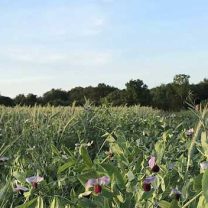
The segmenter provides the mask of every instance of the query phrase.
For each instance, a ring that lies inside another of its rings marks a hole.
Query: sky
[[[187,74],[191,76],[190,83],[196,83],[208,77],[208,0],[174,0],[170,1],[164,0],[28,0],[0,0],[0,94],[13,97],[21,93],[27,94],[32,93],[40,95],[53,88],[59,88],[67,90],[77,86],[95,86],[99,83],[105,83],[122,89],[130,79],[141,79],[151,88],[161,84],[171,82],[176,74]]]

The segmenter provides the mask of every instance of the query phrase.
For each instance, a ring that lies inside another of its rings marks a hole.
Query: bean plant
[[[95,107],[87,102],[84,107],[38,107],[23,107],[17,106],[13,108],[0,107],[0,207],[7,208],[109,208],[208,208],[208,107],[197,111],[192,108],[188,110],[175,113],[171,112],[165,112],[146,107],[135,106],[131,107],[113,107],[106,105]]]

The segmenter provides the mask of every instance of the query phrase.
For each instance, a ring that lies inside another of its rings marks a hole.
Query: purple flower
[[[143,182],[143,189],[145,192],[149,192],[151,189],[151,183],[153,183],[155,181],[156,177],[154,176],[150,176],[146,178],[145,178]]]
[[[151,157],[148,162],[149,166],[152,171],[153,172],[157,172],[155,173],[159,172],[160,168],[159,167],[156,163],[156,157],[152,156]]]
[[[175,188],[174,190],[173,188],[170,194],[171,197],[174,197],[178,202],[182,194],[180,191],[177,191],[179,190]]]
[[[26,182],[30,183],[30,185],[31,183],[33,188],[37,188],[38,183],[39,183],[44,180],[44,178],[39,176],[34,176],[26,178]]]
[[[98,184],[101,185],[108,185],[110,182],[110,178],[108,176],[105,176],[98,178]]]
[[[90,189],[88,188],[94,187],[96,185],[108,185],[110,182],[110,178],[108,176],[104,176],[96,179],[89,179],[85,185],[85,189],[88,190]]]
[[[18,185],[16,185],[16,187],[14,189],[15,192],[18,192],[21,196],[22,194],[23,196],[24,192],[28,192],[30,190],[28,188]]]
[[[98,194],[101,193],[102,189],[102,186],[108,185],[110,182],[110,178],[108,176],[104,176],[99,178],[94,179],[90,179],[86,182],[85,187],[86,192],[85,190],[85,192],[79,195],[79,198],[83,197],[87,197],[92,194],[92,191],[89,191],[90,188],[93,188],[94,192],[94,193]]]

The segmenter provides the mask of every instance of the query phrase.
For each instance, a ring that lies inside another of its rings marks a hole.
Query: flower
[[[44,180],[44,178],[39,176],[34,176],[26,178],[26,182],[30,183],[30,185],[31,183],[33,188],[37,188],[38,183],[39,183]]]
[[[194,133],[194,129],[192,128],[190,129],[185,132],[186,136],[191,137]]]
[[[153,173],[154,172],[156,173],[159,172],[160,168],[159,167],[156,163],[156,157],[151,156],[151,157],[148,162],[149,166]]]
[[[145,178],[143,182],[143,188],[145,192],[149,192],[151,189],[151,183],[153,183],[155,181],[156,177],[154,176],[150,176],[146,178]]]
[[[173,188],[170,194],[171,197],[173,197],[178,201],[180,198],[182,193],[179,191],[177,191],[179,190],[175,188],[174,190]]]
[[[93,192],[96,194],[100,194],[102,191],[102,186],[108,185],[110,182],[110,178],[108,176],[104,176],[96,179],[90,179],[86,182],[85,187],[85,192],[80,194],[79,197],[80,198],[85,197],[89,197],[92,193]],[[90,192],[90,188],[93,188],[93,191],[91,191]]]
[[[2,163],[8,161],[10,159],[7,157],[1,156],[0,159],[0,163]]]
[[[104,176],[96,179],[89,179],[85,185],[85,189],[88,190],[90,189],[88,188],[94,187],[94,192],[96,193],[100,193],[102,191],[102,187],[100,186],[104,185],[108,185],[110,182],[110,178],[108,176]]]
[[[29,189],[25,187],[19,185],[15,185],[17,186],[14,188],[14,191],[19,192],[21,196],[22,194],[23,196],[24,192],[30,191],[29,190]]]
[[[208,161],[205,161],[200,163],[200,167],[203,171],[204,170],[208,169]]]

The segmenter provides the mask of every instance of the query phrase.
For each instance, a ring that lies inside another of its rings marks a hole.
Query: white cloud
[[[27,47],[23,48],[14,48],[6,49],[1,53],[0,51],[1,59],[7,60],[7,62],[11,62],[16,63],[17,66],[22,64],[27,65],[46,65],[50,66],[56,64],[54,65],[69,66],[101,66],[110,63],[112,60],[113,53],[110,51],[81,50],[67,51],[54,51],[47,49],[31,47]]]

